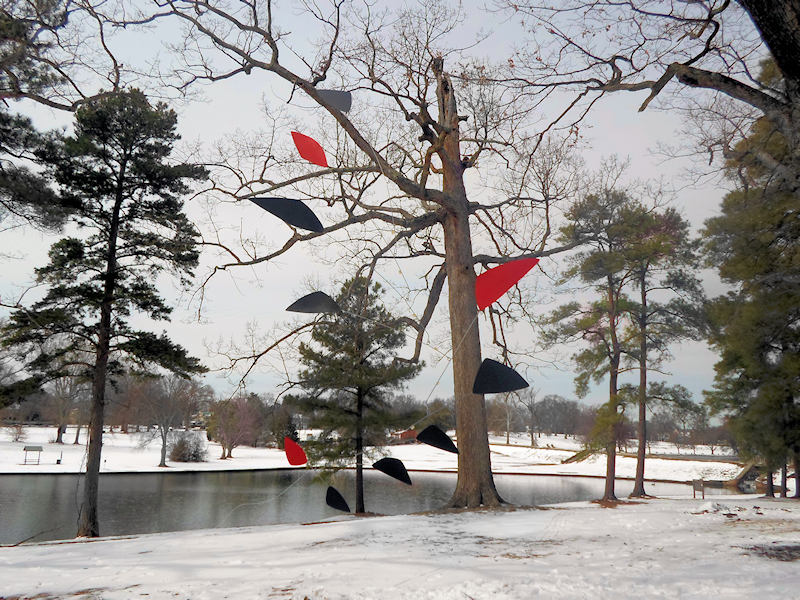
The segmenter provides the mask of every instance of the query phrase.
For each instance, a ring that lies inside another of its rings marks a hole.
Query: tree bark
[[[637,454],[637,464],[634,488],[629,498],[643,497],[647,495],[644,486],[644,478],[646,451],[646,416],[647,382],[647,299],[645,275],[643,270],[639,283],[641,291],[641,307],[639,315],[640,346],[639,369],[638,414],[639,420],[637,430],[638,445]]]
[[[363,414],[364,406],[362,393],[359,391],[357,395],[356,420],[356,504],[355,513],[365,513],[364,491],[363,470]]]
[[[436,59],[433,66],[438,85],[440,139],[437,152],[442,164],[442,205],[445,210],[443,222],[451,341],[457,428],[458,458],[458,477],[455,492],[446,506],[456,508],[495,507],[502,503],[493,481],[489,449],[486,408],[483,395],[472,393],[473,382],[481,363],[481,354],[475,286],[476,279],[469,221],[469,204],[464,183],[465,164],[461,161],[459,131],[459,122],[454,91],[449,77],[443,72],[443,60]]]
[[[780,498],[787,498],[788,472],[787,463],[784,459],[781,469],[781,483]]]
[[[800,499],[800,457],[795,457],[793,462],[794,462],[795,491],[794,498]]]
[[[166,462],[168,429],[167,431],[162,430],[161,434],[161,438],[162,445],[161,443],[160,458],[159,467],[167,467]]]
[[[123,198],[123,191],[120,184],[117,191],[109,232],[108,248],[104,281],[104,292],[100,310],[95,362],[93,371],[92,400],[89,428],[89,442],[83,504],[81,504],[78,537],[100,537],[98,513],[99,475],[101,460],[107,369],[110,352],[111,320],[116,280],[116,256],[117,242]],[[121,164],[119,182],[124,181],[125,163]]]
[[[615,492],[615,470],[616,448],[619,431],[619,425],[617,413],[618,403],[618,381],[621,352],[616,330],[617,322],[617,305],[612,277],[608,276],[609,330],[612,346],[611,366],[609,376],[609,404],[614,414],[611,426],[610,437],[606,450],[607,458],[605,488],[602,500],[613,502],[618,501]]]
[[[473,394],[472,387],[481,362],[480,342],[477,319],[477,306],[475,296],[475,275],[473,265],[465,196],[462,209],[459,213],[448,212],[445,221],[445,246],[448,277],[450,322],[452,335],[454,386],[458,435],[458,476],[456,488],[448,506],[474,508],[480,506],[498,506],[502,501],[494,486],[489,452],[486,409],[483,395]]]

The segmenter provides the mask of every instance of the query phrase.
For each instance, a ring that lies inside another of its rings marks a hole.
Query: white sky
[[[309,279],[320,281],[324,291],[334,294],[338,286],[331,284],[331,266],[318,263],[308,249],[297,246],[290,254],[271,265],[232,271],[216,277],[206,292],[202,325],[197,322],[188,298],[176,298],[177,305],[172,324],[140,324],[157,332],[164,326],[172,337],[213,368],[223,363],[206,355],[205,344],[232,338],[241,344],[247,322],[256,322],[262,331],[291,318],[283,309],[306,292]],[[680,178],[691,166],[687,159],[665,161],[651,152],[658,142],[675,143],[677,130],[683,125],[674,113],[656,111],[636,112],[646,92],[618,93],[600,101],[582,128],[590,147],[583,155],[590,171],[598,166],[601,158],[614,154],[631,159],[630,175],[640,179],[663,179],[678,188],[686,185]],[[260,100],[263,93],[271,102],[286,102],[286,93],[269,74],[255,72],[250,76],[219,83],[207,89],[208,101],[180,107],[179,127],[185,143],[208,143],[238,128],[245,131],[261,126]],[[28,283],[33,267],[45,264],[47,248],[52,241],[31,230],[2,233],[3,249],[21,252],[25,258],[0,262],[0,294],[5,299],[17,296]],[[687,386],[701,401],[701,390],[711,387],[715,357],[702,343],[688,343],[675,350],[676,360],[668,365],[672,381]],[[255,224],[262,235],[280,245],[291,233],[281,222],[251,204],[221,206],[231,226]],[[696,229],[716,212],[723,192],[708,185],[701,189],[685,188],[678,195],[677,204]],[[421,399],[452,396],[452,374],[443,361],[436,365],[431,359],[422,374],[408,386],[408,392]],[[559,368],[555,365],[522,373],[534,388],[544,394],[555,393],[574,398],[573,378],[568,360]],[[20,102],[11,109],[34,114],[40,127],[65,122],[65,115]],[[256,392],[272,392],[281,379],[263,369],[255,369],[247,388]],[[416,276],[403,265],[403,273],[395,273],[390,262],[381,274],[388,282]],[[226,392],[231,386],[211,373],[205,379],[220,392]],[[547,279],[535,271],[524,281],[544,287]],[[585,401],[595,403],[603,402],[604,387],[597,388]],[[500,46],[495,35],[483,51],[499,52]],[[716,294],[722,289],[709,273],[709,293]],[[560,259],[556,257],[541,265],[551,274]],[[485,321],[481,318],[482,338],[485,343],[491,334]],[[165,278],[164,294],[171,295],[169,284]],[[542,307],[543,315],[555,306]],[[204,257],[204,262],[211,265],[212,257]],[[477,13],[471,13],[471,20],[477,22]],[[541,357],[548,364],[552,355]],[[305,111],[313,119],[315,110]],[[276,356],[272,364],[280,364]]]

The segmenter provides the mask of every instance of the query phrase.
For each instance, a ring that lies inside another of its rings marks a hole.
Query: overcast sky
[[[315,262],[315,254],[298,246],[290,254],[273,264],[231,271],[215,277],[204,296],[202,322],[197,322],[197,299],[173,293],[167,278],[162,291],[177,303],[173,321],[165,327],[175,341],[183,345],[214,369],[225,362],[207,354],[206,346],[232,339],[242,344],[249,323],[257,323],[260,332],[293,318],[283,310],[296,298],[308,292],[310,280],[320,281],[323,290],[334,295],[337,289],[331,278],[343,275],[331,271],[330,265]],[[642,179],[662,179],[681,189],[675,202],[696,229],[717,211],[723,192],[710,184],[700,188],[686,186],[682,179],[691,165],[689,159],[667,160],[651,152],[658,142],[673,143],[682,124],[676,114],[650,109],[642,114],[636,111],[647,93],[617,93],[601,100],[587,118],[583,131],[588,143],[584,155],[588,171],[597,168],[602,157],[614,154],[631,159],[630,176]],[[262,120],[260,105],[262,94],[272,102],[286,102],[285,92],[269,74],[254,72],[251,76],[218,83],[207,90],[207,101],[180,107],[179,129],[185,144],[207,143],[238,128],[245,131],[258,128]],[[55,240],[30,229],[2,232],[3,250],[19,252],[21,259],[0,261],[0,294],[4,300],[17,297],[30,281],[33,268],[45,264],[47,248]],[[686,385],[701,401],[701,390],[711,387],[715,357],[702,343],[689,343],[675,349],[676,360],[669,364],[670,381]],[[292,234],[285,225],[250,203],[222,205],[218,210],[231,228],[246,224],[280,245]],[[559,365],[551,364],[554,353],[541,357],[541,367],[522,372],[533,388],[544,394],[553,393],[574,398],[573,376],[569,359]],[[435,352],[428,352],[426,369],[408,387],[408,392],[421,399],[452,396],[452,374],[445,359],[434,363]],[[69,116],[25,103],[16,103],[10,108],[34,115],[41,128],[69,122]],[[248,389],[260,393],[273,392],[282,378],[270,369],[258,367],[249,378]],[[405,266],[387,262],[379,275],[390,288],[394,282],[419,276]],[[205,380],[221,393],[230,391],[231,383],[212,372]],[[540,270],[529,273],[525,283],[546,289],[549,283]],[[541,262],[543,271],[554,274],[560,265],[558,256]],[[594,403],[604,402],[605,387],[600,387],[585,400]],[[442,336],[444,315],[440,313],[438,331],[430,340],[433,347]],[[708,273],[709,294],[717,294],[723,289]],[[485,344],[490,333],[484,318],[480,317],[482,338]],[[159,331],[164,325],[160,323],[137,325]],[[187,208],[195,218],[202,214],[197,205]],[[281,366],[277,354],[267,360],[274,366]],[[559,354],[568,359],[572,349],[564,347]],[[214,257],[204,256],[205,266],[213,264]],[[301,112],[313,121],[314,110]],[[35,297],[35,290],[26,294],[25,302]],[[541,315],[554,308],[555,304],[542,308]],[[496,40],[488,48],[500,48]],[[632,384],[637,375],[628,375]]]

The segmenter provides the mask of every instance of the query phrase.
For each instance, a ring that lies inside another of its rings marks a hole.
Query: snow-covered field
[[[552,474],[602,476],[605,472],[605,456],[599,455],[578,463],[562,464],[563,460],[575,454],[582,446],[578,440],[561,436],[543,436],[537,440],[538,448],[531,448],[529,435],[511,436],[511,445],[505,445],[506,437],[492,437],[491,456],[493,471],[497,473]],[[75,473],[84,468],[86,446],[71,444],[75,434],[71,428],[64,437],[65,444],[52,443],[56,437],[55,428],[28,428],[25,442],[12,442],[7,432],[0,429],[0,473]],[[143,448],[139,447],[140,435],[115,432],[104,434],[101,472],[128,472],[159,471],[160,442],[152,442]],[[219,460],[220,446],[209,442],[209,461],[202,463],[167,463],[170,470],[220,470],[285,468],[289,466],[283,451],[272,448],[236,447],[233,452],[233,459]],[[740,470],[738,464],[693,460],[687,455],[686,460],[651,458],[646,463],[646,479],[667,481],[689,481],[693,479],[726,480],[733,478]],[[457,456],[422,444],[387,446],[388,455],[401,459],[409,470],[457,471]],[[635,477],[636,458],[620,456],[617,460],[617,476],[621,478]],[[23,464],[25,445],[43,446],[40,465]],[[676,454],[675,445],[653,446],[654,453]]]
[[[624,502],[610,509],[595,503],[570,503],[538,509],[452,512],[369,518],[345,516],[323,523],[198,531],[0,547],[0,598],[188,599],[201,600],[267,598],[316,599],[383,599],[489,600],[545,598],[646,599],[797,597],[800,581],[800,502],[754,496],[721,497],[721,503],[687,497]],[[497,472],[602,474],[603,460],[561,466],[559,456],[576,451],[573,440],[541,439],[557,449],[532,449],[520,444],[493,446],[492,462]],[[31,431],[26,443],[0,441],[0,472],[77,471],[84,449],[65,444],[62,464],[54,465],[63,447],[47,444],[51,431]],[[157,447],[134,451],[127,435],[107,435],[103,469],[111,471],[157,470]],[[723,463],[650,459],[653,472],[681,482],[701,474],[708,479],[721,479],[737,466]],[[211,460],[199,468],[266,468],[287,465],[281,452],[237,447],[232,461],[218,461],[211,447]],[[410,468],[455,469],[455,457],[420,445],[391,448]],[[24,445],[43,445],[42,465],[21,465]]]

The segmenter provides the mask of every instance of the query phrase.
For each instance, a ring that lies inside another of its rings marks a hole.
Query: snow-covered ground
[[[497,473],[553,474],[601,476],[605,473],[606,463],[604,455],[595,456],[581,462],[562,464],[564,460],[574,455],[582,446],[578,440],[561,436],[544,436],[537,439],[538,448],[531,448],[529,435],[512,436],[507,446],[505,437],[491,437],[491,456],[493,471]],[[0,429],[0,473],[75,473],[84,468],[86,446],[69,443],[75,438],[72,428],[64,437],[66,444],[55,444],[56,433],[55,428],[27,428],[25,442],[11,442],[9,433]],[[104,434],[101,472],[128,472],[159,471],[160,442],[154,441],[140,448],[141,435],[115,432]],[[742,468],[735,463],[691,460],[687,454],[685,460],[653,458],[646,461],[646,479],[663,481],[726,480],[733,478]],[[232,459],[220,460],[220,446],[209,442],[209,461],[202,463],[167,463],[170,470],[228,470],[285,468],[289,466],[283,451],[272,448],[235,447]],[[387,446],[388,455],[401,459],[408,470],[457,471],[457,456],[422,444]],[[621,456],[617,460],[617,477],[631,478],[635,477],[636,458]],[[24,464],[24,447],[33,445],[43,447],[39,465]],[[654,445],[654,453],[677,454],[675,445]],[[698,448],[698,453],[711,454],[702,448]]]
[[[649,599],[796,597],[800,584],[800,502],[751,496],[720,497],[721,502],[693,499],[689,496],[624,502],[612,508],[580,502],[535,509],[451,512],[368,518],[345,516],[324,523],[210,530],[0,547],[0,598],[166,599],[283,598],[300,600],[379,599],[493,600],[542,598]],[[514,472],[602,474],[602,459],[561,466],[560,457],[578,449],[572,440],[541,439],[556,449],[532,449],[523,445],[493,445],[492,464],[497,472]],[[50,472],[78,470],[84,448],[64,445],[61,465],[54,465],[63,448],[47,442],[50,431],[31,431],[25,443],[0,441],[0,472]],[[158,447],[134,451],[128,435],[114,434],[106,437],[104,470],[112,471],[157,470]],[[722,463],[652,459],[648,477],[685,481],[701,474],[707,479],[723,479],[738,467]],[[218,461],[213,446],[210,461],[199,468],[264,468],[287,466],[282,452],[237,447],[232,461]],[[455,457],[423,446],[400,446],[390,450],[411,469],[455,469]],[[24,445],[43,445],[42,465],[21,465]],[[627,474],[624,458],[617,467]]]

